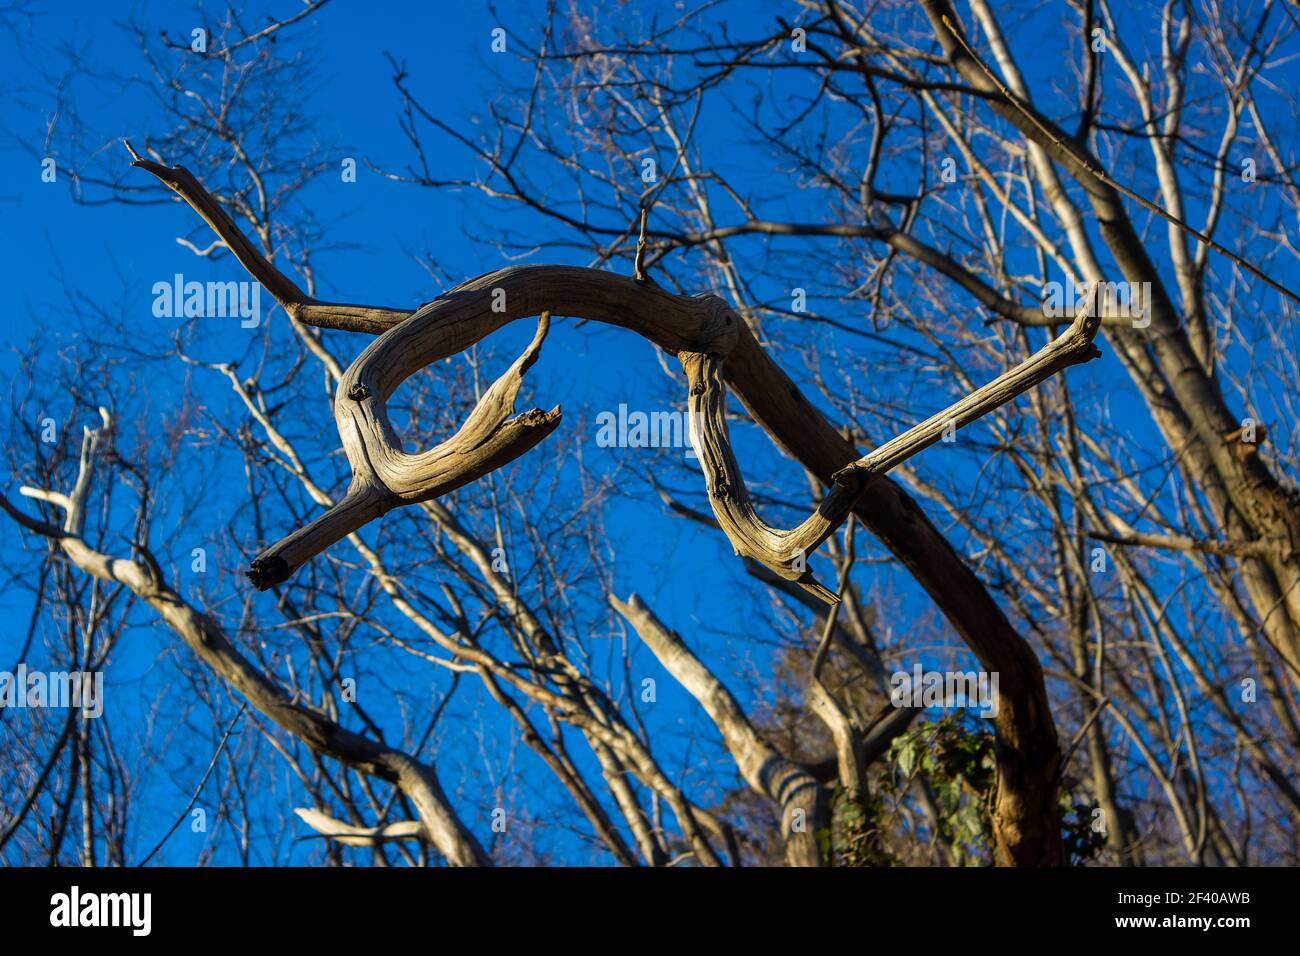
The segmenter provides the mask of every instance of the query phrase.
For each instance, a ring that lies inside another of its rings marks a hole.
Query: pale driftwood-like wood
[[[345,845],[366,847],[404,840],[427,842],[427,834],[420,821],[399,821],[382,826],[368,827],[355,826],[336,819],[314,808],[295,808],[294,813],[307,825],[322,835]]]
[[[387,416],[386,402],[399,383],[424,365],[399,345],[376,348],[381,338],[357,359],[344,377],[335,396],[334,411],[342,443],[354,474],[346,496],[315,520],[256,556],[247,575],[260,591],[282,582],[304,563],[392,508],[438,498],[504,465],[530,450],[558,426],[561,414],[558,406],[546,412],[536,408],[510,419],[525,372],[535,363],[549,327],[549,312],[540,316],[536,335],[522,354],[480,399],[460,430],[452,437],[423,453],[405,454]]]
[[[807,565],[809,555],[844,523],[873,481],[940,439],[947,428],[955,430],[981,418],[1065,368],[1099,355],[1092,342],[1101,323],[1091,296],[1071,326],[1027,360],[834,474],[832,488],[809,517],[792,530],[779,530],[764,523],[751,504],[739,464],[733,454],[726,417],[726,388],[723,373],[725,358],[716,354],[682,351],[677,355],[687,375],[691,437],[707,481],[710,504],[718,523],[739,555],[751,558],[783,578],[795,582],[828,603],[838,602],[837,595],[816,581]]]
[[[387,418],[386,402],[398,385],[413,373],[455,352],[457,325],[431,318],[438,300],[374,341],[345,373],[335,398],[335,415],[340,437],[355,477],[346,496],[326,513],[257,556],[248,575],[259,590],[282,582],[305,562],[393,507],[437,498],[517,458],[546,437],[559,423],[560,411],[535,409],[509,421],[524,373],[535,363],[549,326],[549,312],[543,312],[533,342],[485,394],[458,433],[429,451],[407,455]],[[687,377],[691,438],[704,471],[715,516],[738,554],[751,558],[831,604],[839,598],[814,579],[807,559],[846,519],[872,481],[940,439],[945,427],[959,428],[998,408],[1062,369],[1097,354],[1091,343],[1100,323],[1089,301],[1069,329],[1027,360],[835,474],[832,489],[806,521],[788,532],[767,526],[752,508],[730,441],[726,417],[725,355],[736,341],[736,321],[712,307],[705,312],[714,321],[695,328],[709,331],[710,351],[677,350]],[[573,311],[595,312],[630,323],[636,316],[642,283],[588,270],[551,267],[537,275],[531,294],[540,302],[560,302]],[[491,320],[495,287],[486,278],[458,289],[456,295],[484,307],[468,314],[470,321]]]
[[[726,418],[726,387],[722,377],[723,359],[707,353],[682,351],[678,356],[688,380],[688,404],[691,439],[705,476],[709,501],[720,528],[728,537],[736,554],[755,560],[786,580],[793,581],[829,604],[839,601],[837,595],[816,581],[807,563],[813,551],[843,523],[856,499],[845,489],[835,486],[812,515],[797,527],[787,531],[771,528],[759,518],[750,501],[740,468],[732,450]]]

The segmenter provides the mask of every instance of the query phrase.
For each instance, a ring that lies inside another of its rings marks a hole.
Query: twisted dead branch
[[[520,457],[559,425],[560,410],[533,410],[507,422],[524,373],[536,360],[553,311],[629,328],[678,356],[687,375],[692,440],[704,466],[714,513],[738,555],[749,557],[833,605],[838,597],[815,580],[806,558],[841,525],[875,479],[940,439],[945,427],[962,427],[1003,405],[1062,369],[1097,355],[1091,343],[1100,322],[1091,297],[1071,326],[1059,337],[1023,363],[872,452],[833,473],[831,491],[807,520],[788,532],[767,526],[754,512],[732,450],[725,415],[724,362],[740,342],[740,320],[720,298],[707,294],[687,299],[635,278],[559,265],[509,268],[463,284],[412,314],[362,306],[340,306],[311,300],[252,246],[202,185],[187,170],[143,159],[128,143],[133,163],[163,181],[203,217],[242,264],[273,294],[291,316],[308,324],[370,331],[379,323],[388,328],[348,369],[335,398],[335,417],[354,478],[346,496],[327,513],[258,555],[247,573],[259,591],[283,582],[302,564],[393,507],[437,498]],[[422,455],[404,455],[388,420],[385,403],[400,383],[423,367],[461,351],[513,319],[541,313],[537,336],[518,361],[491,387],[458,434]]]
[[[1055,804],[1059,750],[1040,665],[986,589],[914,502],[884,473],[939,439],[946,425],[965,426],[1065,368],[1097,354],[1090,344],[1101,320],[1086,306],[1062,335],[1025,362],[863,458],[805,397],[722,298],[712,294],[678,296],[653,283],[594,269],[540,265],[511,267],[468,281],[412,312],[382,307],[321,302],[309,297],[249,243],[223,209],[187,170],[144,159],[128,145],[135,165],[153,174],[202,216],[245,268],[271,292],[292,319],[310,326],[380,334],[344,374],[335,401],[335,417],[354,476],[346,498],[320,518],[257,556],[249,575],[257,588],[272,587],[338,539],[399,504],[430,500],[507,463],[532,447],[558,425],[559,410],[531,412],[507,422],[523,371],[534,361],[547,327],[543,320],[532,344],[453,438],[424,455],[404,455],[386,417],[384,403],[401,382],[420,368],[465,350],[513,320],[554,312],[629,329],[680,358],[690,378],[692,430],[703,450],[710,485],[713,508],[735,549],[831,603],[836,597],[797,567],[794,552],[817,547],[852,512],[889,548],[932,597],[986,668],[1001,673],[1004,704],[996,720],[1001,739],[996,846],[1005,862],[1051,864],[1061,861]],[[821,480],[833,486],[813,516],[793,531],[781,532],[762,524],[747,502],[722,419],[724,379],[760,428]]]
[[[740,468],[731,447],[725,412],[726,391],[722,373],[723,359],[716,355],[682,351],[678,357],[688,377],[691,437],[708,482],[709,500],[717,521],[739,555],[753,559],[788,581],[793,581],[831,605],[840,598],[814,579],[806,558],[846,521],[872,481],[941,439],[946,429],[954,430],[974,422],[1065,368],[1100,355],[1091,343],[1100,325],[1093,292],[1071,325],[1059,336],[1022,363],[832,475],[832,488],[809,518],[791,530],[777,530],[764,523],[752,507]]]
[[[558,426],[561,414],[558,406],[546,412],[536,408],[510,419],[524,375],[536,360],[549,327],[549,313],[542,312],[533,341],[503,375],[484,394],[455,436],[420,454],[405,454],[387,416],[386,402],[398,385],[421,367],[407,352],[375,343],[350,368],[335,396],[334,409],[344,450],[354,473],[347,494],[324,514],[256,556],[247,574],[257,589],[263,590],[286,580],[298,567],[341,539],[395,507],[436,499],[506,464],[530,450]]]

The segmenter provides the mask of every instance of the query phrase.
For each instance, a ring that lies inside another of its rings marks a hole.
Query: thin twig
[[[1086,733],[1102,712],[1111,702],[1109,697],[1104,697],[1081,726],[1061,760],[1059,766],[1062,773],[1068,765],[1074,752],[1082,741]]]
[[[154,848],[137,866],[142,868],[155,856],[189,813],[197,800],[228,741],[236,724],[242,716],[247,707],[247,701],[243,701],[237,713],[228,726],[212,759],[185,809],[176,820],[168,831]]]
[[[634,278],[638,281],[646,281],[647,276],[644,271],[644,255],[646,247],[646,234],[648,209],[643,205],[640,211],[639,232],[634,263]]]

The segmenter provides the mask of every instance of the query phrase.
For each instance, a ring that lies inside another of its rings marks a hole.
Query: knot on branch
[[[724,299],[714,293],[703,293],[693,298],[704,306],[704,320],[701,324],[700,332],[692,351],[712,354],[719,357],[725,357],[733,351],[739,336],[741,323],[736,313]]]

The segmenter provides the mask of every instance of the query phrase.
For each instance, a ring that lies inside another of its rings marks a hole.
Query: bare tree
[[[76,455],[13,462],[39,515],[4,497],[0,506],[45,552],[36,601],[82,620],[137,606],[190,650],[210,729],[200,767],[223,768],[222,818],[250,825],[249,789],[283,785],[244,775],[264,741],[312,801],[278,825],[318,833],[331,862],[363,852],[379,863],[549,862],[554,849],[536,804],[509,807],[521,774],[542,774],[563,818],[600,859],[631,865],[964,863],[1056,865],[1096,855],[1118,863],[1242,864],[1295,858],[1300,609],[1290,409],[1297,351],[1271,302],[1294,302],[1280,258],[1300,204],[1277,92],[1262,76],[1296,41],[1290,12],[1267,2],[1248,17],[1171,2],[1119,15],[1102,1],[1062,5],[1060,84],[1034,89],[1004,27],[1015,15],[975,0],[964,18],[948,4],[807,2],[782,15],[734,20],[709,5],[653,27],[605,10],[555,4],[510,39],[518,62],[478,132],[437,114],[414,72],[390,60],[410,161],[372,160],[389,180],[431,190],[474,188],[499,218],[484,260],[500,266],[410,308],[330,301],[312,262],[322,234],[295,197],[328,165],[284,93],[307,100],[286,65],[299,19],[251,32],[232,11],[207,57],[142,43],[156,82],[159,132],[129,131],[132,174],[95,150],[78,179],[122,202],[182,201],[202,223],[181,240],[200,257],[233,257],[284,310],[235,361],[206,359],[193,327],[130,361],[172,366],[229,388],[230,407],[205,410],[204,435],[247,486],[241,524],[249,581],[191,594],[155,555],[159,447],[124,448],[112,400]],[[667,404],[684,409],[700,469],[591,464],[556,407],[515,411],[555,324],[567,318],[630,329],[658,350]],[[673,595],[621,596],[603,512],[620,495],[734,551],[739,593],[765,607],[764,636],[734,626],[750,665],[664,623]],[[124,862],[126,806],[69,721],[31,747],[1,842],[58,857],[74,791],[83,797],[81,862]],[[675,767],[635,697],[631,649],[641,643],[695,703],[730,771],[720,783]],[[993,732],[891,700],[895,672],[929,643],[1000,678]],[[341,688],[346,678],[379,684],[421,673],[439,688],[432,703],[393,689],[401,721],[370,714]],[[768,194],[737,185],[732,143],[802,188]],[[535,317],[535,334],[491,376],[488,337]],[[909,621],[888,589],[892,567],[931,599],[933,614]],[[122,517],[102,502],[124,481],[138,493],[128,535],[112,536]],[[223,732],[243,700],[256,733],[227,752]],[[477,769],[449,765],[441,739],[476,740]],[[77,659],[105,661],[113,643],[99,624]],[[545,248],[587,265],[506,264]],[[721,109],[733,119],[726,141],[700,131]],[[61,806],[58,841],[30,807]],[[470,158],[451,175],[434,135]],[[497,840],[496,816],[512,816],[525,839]],[[83,370],[73,370],[73,390],[109,394]],[[1241,149],[1271,171],[1239,177]],[[330,409],[338,439],[320,433]]]

